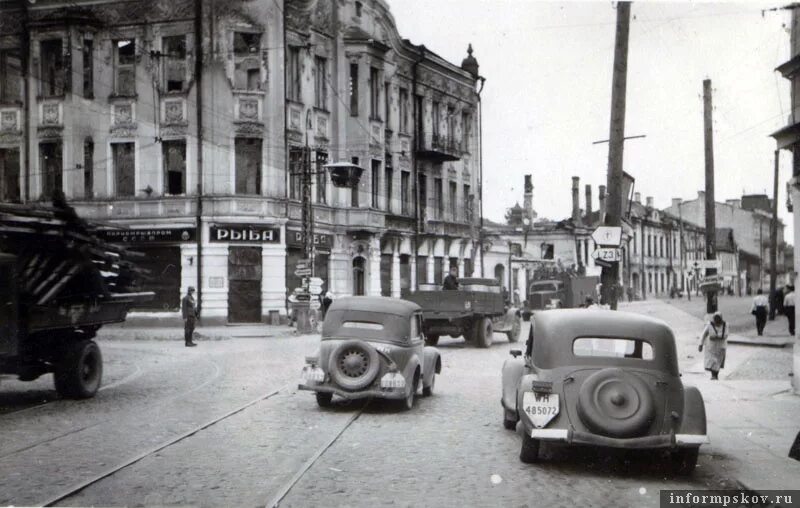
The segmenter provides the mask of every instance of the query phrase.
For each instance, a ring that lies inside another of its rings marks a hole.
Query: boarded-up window
[[[64,94],[66,81],[66,72],[61,39],[52,39],[40,41],[40,72],[41,76],[40,83],[40,93],[44,96],[59,96]]]
[[[185,194],[186,190],[186,145],[185,140],[163,141],[163,156],[165,176],[166,193],[170,195],[176,195]]]
[[[177,36],[170,36],[162,38],[162,55],[164,68],[163,73],[164,81],[163,85],[166,91],[181,91],[185,90],[187,79],[187,56],[186,35],[179,35]]]
[[[92,39],[84,39],[82,48],[83,70],[83,94],[85,98],[92,98],[93,96],[94,67],[93,63],[94,57],[94,45]]]
[[[62,190],[63,165],[62,160],[62,142],[46,142],[39,145],[40,159],[40,166],[42,173],[42,197],[46,199],[52,199],[54,192]]]
[[[236,89],[253,90],[261,90],[261,62],[260,55],[261,33],[234,32],[234,86]]]
[[[326,152],[318,151],[316,153],[316,179],[317,203],[327,203],[326,195],[327,177],[327,172],[324,167],[328,160],[328,155]]]
[[[236,186],[235,190],[236,194],[261,194],[261,173],[262,143],[262,139],[244,138],[237,138],[235,141],[235,175]]]
[[[0,148],[0,202],[20,202],[20,150],[17,148]]]
[[[290,47],[288,54],[287,99],[299,102],[301,99],[301,74],[300,51],[300,47]]]
[[[135,147],[134,143],[114,143],[111,145],[114,168],[116,196],[121,197],[131,197],[135,195]]]
[[[87,138],[84,142],[84,165],[83,169],[84,175],[84,196],[87,198],[92,198],[94,194],[93,189],[94,182],[93,173],[94,175],[93,160],[94,144],[92,138]]]
[[[0,101],[5,102],[13,102],[21,100],[21,59],[18,50],[0,50]]]
[[[126,39],[114,41],[115,58],[115,94],[125,96],[131,96],[136,94],[135,79],[136,44],[134,39]]]

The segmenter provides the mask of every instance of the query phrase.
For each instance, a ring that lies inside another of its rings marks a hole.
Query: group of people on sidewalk
[[[795,332],[795,316],[794,287],[790,285],[783,289],[777,290],[773,296],[771,305],[769,300],[762,290],[758,289],[751,308],[751,314],[755,316],[757,333],[762,336],[768,317],[773,320],[777,313],[783,313],[787,318],[788,322],[789,334],[793,336]]]

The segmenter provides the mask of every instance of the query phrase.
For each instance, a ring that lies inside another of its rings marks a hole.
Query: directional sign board
[[[309,292],[313,295],[319,295],[322,293],[322,289],[321,286],[315,286],[311,285],[313,286],[309,286]]]
[[[308,279],[309,284],[313,285],[320,286],[324,284],[324,280],[322,278],[316,277],[312,277]]]
[[[590,235],[597,245],[603,247],[618,247],[621,245],[622,235],[622,228],[618,226],[600,226]]]
[[[617,262],[621,261],[621,253],[619,249],[615,248],[611,248],[603,247],[595,250],[592,254],[592,258],[596,260],[601,260],[608,263]]]
[[[312,272],[310,268],[299,269],[299,268],[295,270],[294,274],[298,277],[302,277],[311,275]]]
[[[715,260],[698,260],[694,261],[693,266],[696,268],[702,268],[707,269],[711,268],[720,271],[721,269],[721,260]]]
[[[306,269],[311,267],[311,263],[307,260],[300,260],[296,262],[296,269]]]

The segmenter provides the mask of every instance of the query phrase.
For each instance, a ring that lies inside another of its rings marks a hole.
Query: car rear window
[[[342,328],[352,328],[370,330],[383,330],[384,328],[383,324],[379,323],[372,322],[358,321],[346,321],[342,323]]]
[[[620,338],[592,337],[579,337],[574,340],[573,345],[573,355],[581,357],[630,358],[648,360],[653,360],[654,356],[652,346],[646,341],[642,339]]]

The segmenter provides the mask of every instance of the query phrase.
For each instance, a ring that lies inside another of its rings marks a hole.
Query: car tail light
[[[324,372],[320,368],[313,365],[307,365],[303,367],[301,375],[301,379],[306,383],[320,383],[324,381],[325,376]]]
[[[466,302],[465,300],[464,306],[465,310],[470,310],[471,308],[471,301],[467,300]]]
[[[405,388],[406,385],[404,377],[400,373],[396,372],[390,372],[381,377],[381,388],[398,389]]]

